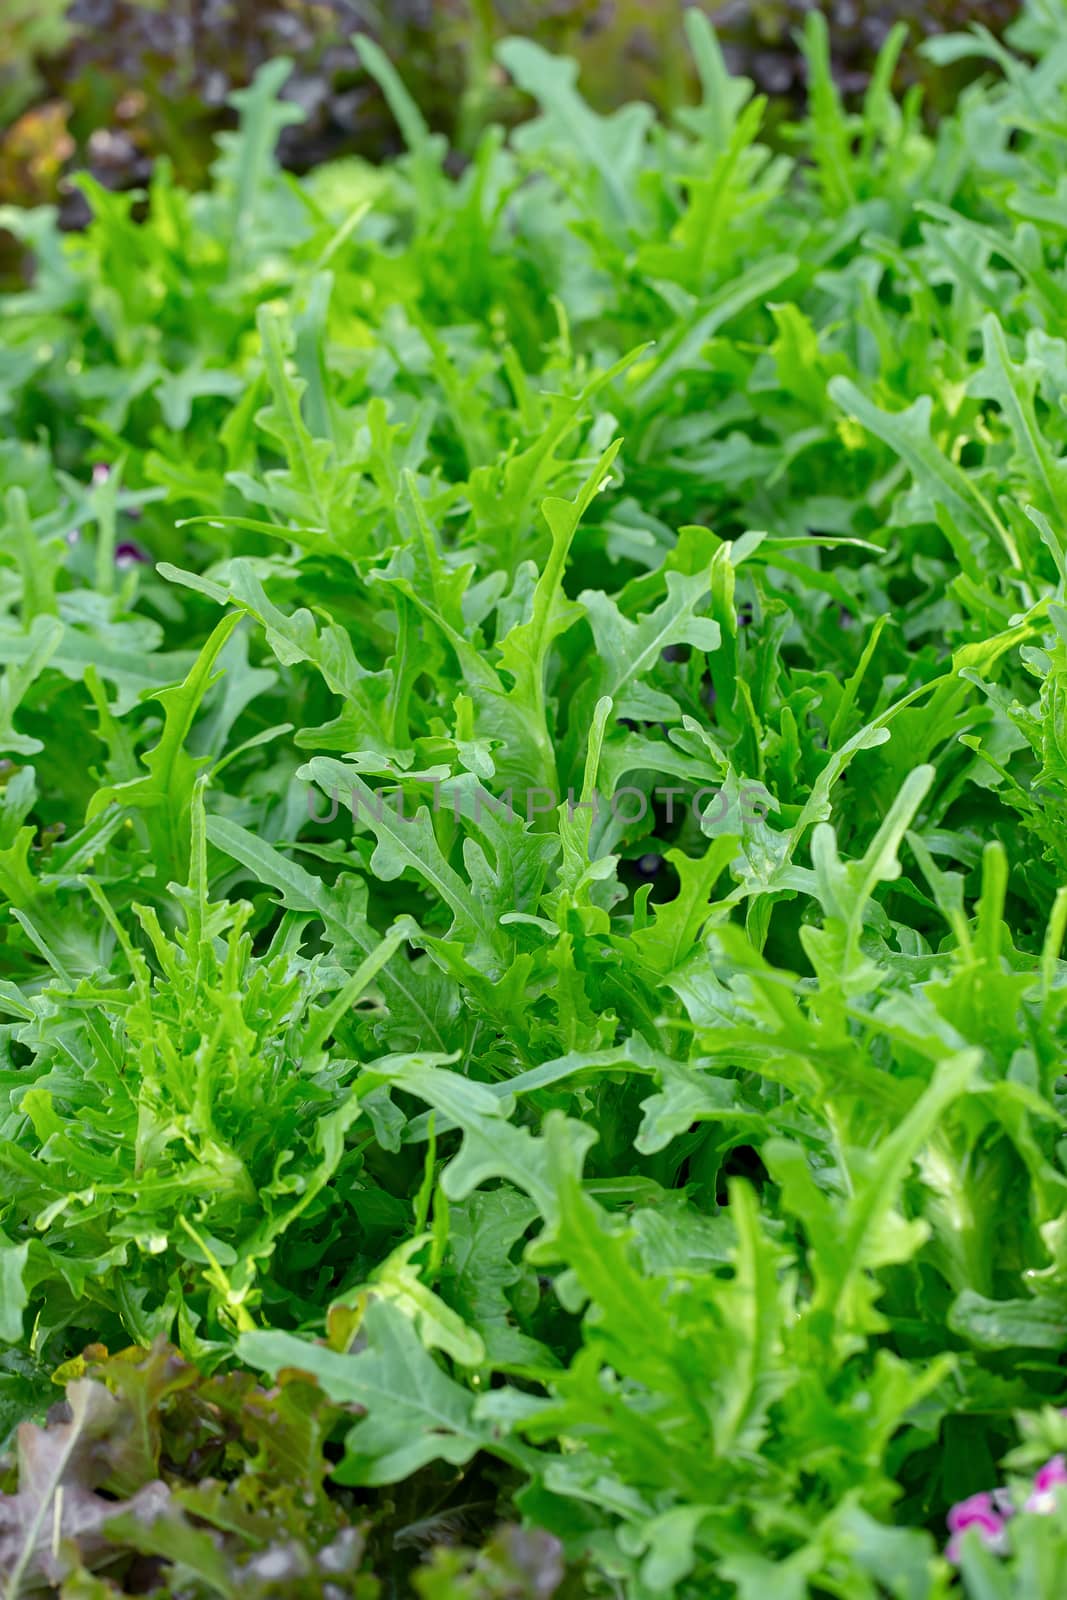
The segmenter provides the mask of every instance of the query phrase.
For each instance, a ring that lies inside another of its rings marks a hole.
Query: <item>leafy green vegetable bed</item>
[[[812,106],[795,162],[758,144],[763,105],[724,73],[711,31],[690,19],[705,100],[665,128],[639,105],[602,120],[585,108],[566,65],[513,40],[501,60],[542,110],[507,142],[491,133],[458,180],[383,56],[363,46],[410,146],[395,167],[329,166],[296,183],[273,164],[284,62],[261,73],[205,193],[189,196],[159,170],[146,206],[88,185],[94,224],[61,239],[48,212],[5,214],[37,257],[33,286],[3,303],[0,889],[8,905],[0,951],[0,1432],[26,1418],[0,1499],[0,1592],[106,1596],[758,1597],[1061,1597],[1067,1561],[1062,1360],[1067,1346],[1067,1195],[1063,1111],[1067,898],[1067,468],[1067,9],[1045,0],[1021,24],[994,67],[932,139],[886,95],[894,38],[859,119],[843,116],[827,70],[825,25],[809,23]],[[36,1426],[66,1381],[69,1411]]]

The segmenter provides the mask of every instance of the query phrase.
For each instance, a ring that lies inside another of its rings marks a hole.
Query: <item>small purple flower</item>
[[[986,1547],[997,1553],[1003,1553],[1006,1547],[1005,1517],[999,1509],[993,1492],[987,1491],[975,1494],[953,1506],[949,1511],[947,1520],[949,1531],[953,1536],[949,1543],[946,1554],[951,1562],[958,1562],[960,1542],[964,1533],[971,1528],[975,1528]]]
[[[147,564],[150,559],[149,555],[139,544],[131,540],[123,540],[116,545],[114,558],[116,567],[126,569],[138,564]]]
[[[92,486],[97,487],[106,482],[110,474],[110,470],[109,466],[103,463],[96,463],[92,470]]]
[[[1025,1504],[1025,1510],[1042,1514],[1049,1514],[1056,1509],[1056,1489],[1060,1486],[1067,1484],[1067,1458],[1060,1454],[1055,1456],[1040,1469],[1035,1476],[1032,1491]]]

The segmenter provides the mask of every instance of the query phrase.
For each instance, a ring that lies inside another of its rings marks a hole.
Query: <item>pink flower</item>
[[[1055,1456],[1040,1469],[1035,1476],[1032,1491],[1025,1504],[1025,1510],[1048,1515],[1056,1509],[1056,1488],[1067,1483],[1067,1459],[1061,1454]]]
[[[998,1554],[1006,1549],[1005,1517],[998,1508],[992,1492],[982,1492],[973,1495],[953,1506],[949,1511],[947,1521],[949,1530],[953,1536],[946,1551],[949,1561],[957,1562],[959,1558],[959,1546],[963,1535],[969,1528],[976,1528],[984,1545]]]

